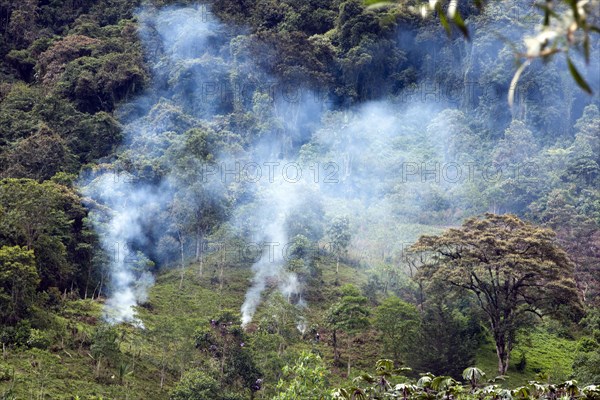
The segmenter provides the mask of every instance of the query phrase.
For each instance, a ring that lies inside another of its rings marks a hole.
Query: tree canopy
[[[475,296],[488,321],[496,346],[499,365],[498,370],[501,375],[505,374],[509,365],[510,352],[513,348],[517,330],[526,323],[528,314],[541,317],[545,314],[556,315],[557,311],[579,314],[581,309],[573,277],[573,264],[564,251],[557,245],[554,232],[529,224],[510,214],[500,215],[487,214],[481,218],[471,218],[465,221],[461,228],[450,229],[438,236],[423,236],[411,247],[413,251],[426,252],[428,257],[419,272],[421,279],[425,279],[432,284],[447,284],[451,289],[467,291]]]

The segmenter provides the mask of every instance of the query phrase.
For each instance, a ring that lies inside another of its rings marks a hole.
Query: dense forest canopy
[[[597,2],[577,0],[539,4],[529,0],[374,3],[357,0],[222,0],[211,2],[155,0],[0,1],[0,397],[230,399],[340,399],[449,397],[599,398],[600,369],[600,49]],[[543,25],[560,33],[542,43]],[[540,53],[529,54],[535,39]]]

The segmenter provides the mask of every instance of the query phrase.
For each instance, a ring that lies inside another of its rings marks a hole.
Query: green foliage
[[[58,171],[77,172],[82,163],[94,161],[112,151],[120,138],[120,130],[112,116],[102,112],[90,115],[76,111],[75,106],[84,111],[113,110],[116,104],[142,88],[147,77],[133,23],[129,20],[138,1],[112,0],[101,0],[92,8],[92,3],[67,5],[57,2],[41,5],[29,2],[19,6],[1,5],[4,25],[0,46],[3,75],[14,74],[7,82],[9,94],[1,96],[0,111],[1,131],[0,150],[0,176],[48,179]],[[9,39],[6,29],[9,25],[15,36]],[[115,24],[105,27],[102,22]]]
[[[395,296],[391,296],[384,300],[374,311],[374,318],[373,325],[382,333],[383,339],[384,352],[393,356],[395,362],[411,365],[411,353],[416,348],[415,344],[418,343],[418,337],[421,321],[421,319],[417,309],[414,305],[404,302]]]
[[[475,389],[476,388],[478,384],[485,375],[485,374],[481,369],[474,367],[468,367],[463,371],[462,375],[463,379],[464,379],[470,383],[473,389]]]
[[[50,339],[48,338],[46,333],[37,329],[33,329],[30,331],[30,335],[27,341],[27,346],[33,348],[44,349],[48,349],[51,343]]]
[[[427,301],[423,306],[424,310],[418,340],[410,354],[411,359],[408,365],[422,372],[431,372],[435,374],[449,375],[456,378],[460,377],[463,369],[468,366],[473,364],[475,357],[475,350],[479,343],[479,322],[475,317],[464,315],[463,312],[473,313],[474,309],[470,307],[462,312],[457,305],[438,299]]]
[[[502,386],[512,386],[523,385],[532,380],[557,381],[572,377],[575,370],[571,367],[576,357],[577,341],[563,338],[548,332],[539,327],[534,331],[529,333],[523,332],[517,335],[515,346],[511,354],[511,360],[506,379]],[[494,344],[490,342],[480,344],[474,363],[486,373],[489,378],[497,376],[498,360]],[[520,363],[525,360],[524,368],[520,370]]]
[[[320,356],[307,352],[303,352],[298,358],[292,366],[284,366],[283,371],[284,377],[278,382],[277,387],[279,394],[272,399],[275,400],[295,400],[301,398],[320,400],[326,400],[332,398],[328,390],[328,379],[329,371],[325,367]]]
[[[81,57],[67,64],[65,71],[57,84],[57,88],[60,94],[74,101],[78,109],[84,112],[112,111],[117,103],[135,93],[144,85],[146,77],[144,72],[140,67],[139,54],[123,54],[111,53],[97,58],[91,57]]]
[[[330,250],[336,257],[336,284],[338,284],[339,263],[340,257],[346,253],[351,239],[351,235],[349,219],[346,217],[335,217],[330,223],[327,229],[327,235],[329,240]]]
[[[186,372],[180,381],[172,391],[169,398],[172,400],[196,400],[215,399],[219,398],[219,389],[218,382],[201,370],[195,369]]]
[[[299,333],[296,326],[301,316],[300,311],[297,307],[293,305],[279,293],[273,293],[265,303],[261,312],[257,317],[258,318],[259,330],[266,332],[270,335],[276,334],[282,337],[286,343],[290,343],[297,339]]]
[[[90,347],[91,353],[94,358],[99,370],[102,360],[106,360],[111,366],[117,366],[121,358],[121,354],[119,346],[119,334],[116,328],[105,324],[98,326],[91,339],[92,343]]]
[[[34,251],[37,270],[41,280],[39,285],[44,289],[52,286],[64,288],[68,285],[76,267],[75,254],[76,243],[84,233],[85,227],[80,224],[85,215],[79,198],[72,190],[49,181],[40,184],[33,180],[21,179],[5,179],[0,182],[0,208],[5,210],[0,226],[2,242],[13,245],[20,245]],[[84,260],[78,260],[77,265]]]
[[[542,383],[535,381],[531,381],[526,385],[510,390],[501,388],[498,384],[480,384],[479,382],[485,375],[481,370],[475,367],[468,367],[463,373],[463,378],[468,381],[466,386],[448,376],[436,376],[432,374],[423,374],[416,382],[410,380],[400,384],[392,385],[385,379],[375,379],[367,373],[354,381],[356,385],[349,388],[342,388],[333,390],[333,398],[342,399],[380,399],[389,398],[416,399],[446,397],[470,399],[487,398],[495,399],[506,398],[513,398],[533,400],[538,399],[545,399],[551,396],[558,398],[562,396],[566,397],[581,396],[586,399],[595,399],[598,394],[597,386],[592,385],[584,387],[579,387],[577,381],[571,380],[556,384]],[[391,364],[391,360],[380,360],[377,364],[378,368],[387,361]]]
[[[219,373],[218,377],[220,385],[227,385],[241,391],[252,391],[261,374],[256,365],[252,352],[249,339],[240,324],[240,316],[232,310],[223,310],[205,325],[198,328],[194,334],[196,348],[213,358],[219,366]]]
[[[1,139],[0,144],[5,146],[15,140],[24,138],[37,131],[38,124],[34,115],[34,106],[39,97],[39,90],[22,83],[17,83],[11,86],[10,90],[0,104],[0,134]]]
[[[515,56],[524,60],[514,75],[509,93],[509,105],[513,105],[515,87],[523,71],[530,63],[532,59],[539,58],[547,61],[558,53],[566,53],[568,72],[580,88],[591,95],[592,90],[575,66],[568,53],[572,49],[581,50],[586,61],[589,65],[592,36],[600,34],[600,28],[596,24],[598,1],[571,0],[563,2],[559,0],[548,0],[543,6],[539,6],[540,13],[539,20],[537,27],[538,35],[521,38],[527,48],[525,53],[515,51]],[[408,8],[415,13],[419,13],[424,17],[432,13],[436,15],[450,38],[455,28],[468,40],[470,36],[468,28],[456,3],[449,2],[445,10],[443,1],[435,0],[417,7]],[[364,0],[365,4],[373,8],[392,6],[399,1],[379,0]],[[480,10],[488,5],[482,0],[473,0],[473,4]],[[566,8],[560,7],[563,3],[568,4]]]
[[[0,364],[0,381],[7,381],[13,378],[14,372],[10,367],[3,364]]]
[[[22,319],[28,315],[30,306],[32,305],[36,288],[40,281],[35,265],[35,259],[34,252],[23,247],[17,246],[4,246],[0,248],[0,307],[0,320],[3,323],[13,324]]]
[[[354,333],[364,329],[369,326],[369,322],[368,318],[369,312],[366,306],[368,300],[363,296],[361,296],[358,288],[353,285],[349,284],[343,286],[340,291],[341,293],[341,299],[330,308],[327,319],[328,322],[333,329],[338,329],[350,333]]]
[[[578,342],[573,365],[573,369],[575,377],[580,382],[588,384],[593,384],[600,381],[600,345],[598,341],[600,338],[600,313],[598,309],[591,309],[588,314],[582,322],[586,333],[591,336],[583,336]]]
[[[317,257],[320,251],[315,243],[310,241],[305,235],[295,235],[291,244],[286,250],[286,270],[296,274],[302,284],[315,284],[321,278],[322,272],[318,265]]]
[[[337,254],[345,252],[350,243],[351,235],[350,228],[349,219],[345,217],[339,217],[333,219],[330,224],[327,230],[327,233],[332,245],[332,250]]]
[[[339,332],[345,333],[348,337],[346,343],[349,350],[351,346],[353,336],[369,327],[370,323],[368,317],[370,313],[367,305],[368,299],[361,295],[359,290],[355,285],[348,284],[341,287],[341,298],[328,309],[325,320],[332,332],[332,342],[334,350],[334,361],[338,362],[340,358],[338,347],[338,336]],[[348,375],[350,375],[351,367],[351,360],[350,353],[348,350],[347,359],[347,365]]]
[[[468,219],[461,229],[450,229],[440,236],[423,236],[412,248],[417,251],[430,252],[431,256],[420,271],[420,276],[431,284],[442,283],[449,286],[452,290],[465,291],[475,295],[482,310],[486,315],[498,351],[500,376],[506,373],[516,331],[527,322],[526,316],[530,313],[538,315],[540,311],[554,312],[561,305],[570,305],[576,309],[581,306],[577,298],[573,276],[573,266],[566,254],[554,241],[554,233],[547,229],[539,228],[523,222],[513,215],[497,215],[488,214],[482,219],[476,218]]]
[[[323,222],[323,217],[324,211],[323,206],[319,200],[315,200],[312,192],[306,192],[301,202],[298,203],[302,204],[294,210],[292,212],[287,222],[287,227],[290,237],[303,236],[312,244],[319,242],[323,237],[324,233]]]

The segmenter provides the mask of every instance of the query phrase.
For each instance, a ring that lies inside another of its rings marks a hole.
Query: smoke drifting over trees
[[[354,233],[354,253],[379,253],[388,258],[400,255],[402,247],[382,240],[374,247],[367,242],[376,235],[402,244],[416,240],[419,234],[435,231],[432,225],[450,225],[465,217],[487,211],[523,212],[532,198],[519,199],[524,187],[553,171],[539,170],[535,147],[523,154],[512,154],[527,143],[542,141],[557,124],[539,118],[541,104],[559,109],[570,107],[566,115],[581,116],[581,108],[564,103],[553,91],[541,90],[551,75],[560,80],[556,65],[538,66],[522,77],[515,107],[511,112],[504,102],[511,70],[506,45],[493,36],[503,22],[495,20],[495,9],[475,19],[473,42],[444,45],[408,30],[390,37],[405,57],[422,60],[410,84],[381,100],[340,108],[338,98],[326,90],[316,91],[310,85],[282,79],[263,68],[262,55],[273,55],[271,44],[255,36],[237,36],[247,28],[225,25],[205,5],[162,9],[145,8],[139,11],[140,31],[153,83],[144,95],[120,107],[119,115],[127,134],[118,157],[110,166],[101,166],[81,180],[84,192],[99,206],[93,210],[105,251],[113,252],[111,296],[106,316],[115,321],[133,320],[132,307],[144,298],[151,276],[148,272],[154,261],[185,264],[193,251],[198,260],[214,227],[224,222],[233,234],[251,238],[255,248],[254,276],[242,310],[244,324],[251,320],[264,289],[273,281],[286,296],[302,303],[302,281],[289,265],[289,246],[302,233],[315,248],[329,239],[321,232],[309,234],[299,217],[316,206],[320,211],[308,225],[324,225],[331,216],[349,216]],[[481,137],[504,137],[493,152],[481,145]],[[523,35],[531,24],[518,18],[512,35]],[[500,198],[495,194],[501,188],[514,191],[515,196]],[[393,219],[412,228],[408,231],[386,222]],[[380,73],[374,63],[361,73]],[[499,154],[505,142],[507,154]]]
[[[599,380],[600,218],[600,43],[594,30],[585,41],[583,24],[541,43],[558,19],[595,24],[598,0],[548,1],[543,6],[558,5],[544,29],[544,10],[525,0],[499,0],[476,7],[476,1],[406,2],[370,7],[377,0],[220,0],[203,4],[184,0],[110,0],[55,2],[28,0],[20,3],[0,1],[0,174],[0,397],[63,397],[65,376],[82,376],[72,396],[163,398],[191,398],[196,394],[228,400],[243,398],[331,398],[331,382],[353,388],[336,390],[338,397],[382,392],[399,397],[470,392],[503,397],[500,386],[483,386],[483,372],[509,374],[511,388],[536,379],[554,381],[575,378],[588,385]],[[568,39],[552,59],[530,55],[561,38]],[[555,396],[592,393],[598,389],[577,389],[572,382],[560,386]],[[595,93],[590,96],[573,77],[575,68]],[[467,39],[453,11],[458,11],[469,27]],[[527,386],[530,397],[543,396],[538,383]],[[375,378],[364,374],[379,360]],[[437,8],[429,17],[414,11]],[[512,397],[525,397],[520,387]]]

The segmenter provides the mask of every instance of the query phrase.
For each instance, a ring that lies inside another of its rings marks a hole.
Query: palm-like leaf
[[[531,398],[531,392],[529,388],[525,386],[521,386],[511,391],[511,395],[515,398],[523,400],[526,400]]]
[[[431,388],[434,390],[439,391],[446,390],[454,386],[458,385],[458,382],[451,377],[447,376],[436,376],[431,382]]]
[[[417,381],[417,386],[424,388],[428,388],[431,387],[431,384],[434,377],[433,374],[429,373],[425,374],[423,374],[421,378]]]
[[[594,385],[591,385],[587,386],[582,389],[582,393],[585,395],[585,399],[588,400],[600,400],[600,386]]]
[[[465,380],[469,381],[473,389],[474,388],[475,388],[480,380],[485,376],[485,374],[481,369],[474,367],[468,367],[463,371],[462,375]]]

